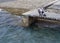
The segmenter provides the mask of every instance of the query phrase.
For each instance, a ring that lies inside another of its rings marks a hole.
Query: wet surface
[[[60,28],[46,28],[35,26],[37,25],[32,25],[31,27],[25,28],[18,25],[18,22],[21,22],[18,20],[21,20],[19,16],[15,16],[7,13],[5,12],[0,12],[0,43],[60,43]]]

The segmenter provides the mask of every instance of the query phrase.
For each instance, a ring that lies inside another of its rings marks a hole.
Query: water
[[[18,25],[19,20],[21,20],[20,17],[15,16],[7,13],[8,12],[3,11],[5,12],[0,12],[0,43],[60,43],[60,31],[59,30],[60,28],[53,28],[55,29],[51,28],[47,28],[39,27],[35,25],[32,26],[27,28],[22,27]]]

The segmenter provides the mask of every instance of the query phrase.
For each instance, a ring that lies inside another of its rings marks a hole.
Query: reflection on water
[[[60,31],[57,30],[58,28],[55,29],[49,28],[38,27],[35,25],[32,26],[27,28],[22,27],[17,25],[17,24],[19,21],[20,19],[21,21],[20,17],[14,16],[5,12],[0,12],[0,43],[60,43]]]

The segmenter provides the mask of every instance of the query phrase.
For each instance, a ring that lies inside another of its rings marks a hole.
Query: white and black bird
[[[59,0],[56,0],[48,4],[41,8],[36,9],[23,13],[22,15],[35,17],[46,17],[45,11],[46,12],[45,10],[49,7],[53,5],[54,3],[58,1]]]

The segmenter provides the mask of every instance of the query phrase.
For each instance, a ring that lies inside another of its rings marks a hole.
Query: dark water
[[[15,16],[7,13],[5,12],[0,12],[0,43],[60,43],[60,33],[59,28],[54,28],[54,29],[52,28],[48,28],[38,27],[35,25],[32,26],[27,28],[22,27],[18,25],[19,20],[21,20],[20,17]]]

